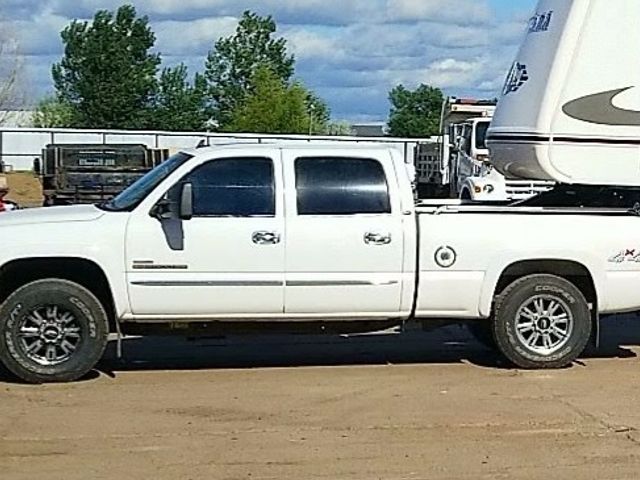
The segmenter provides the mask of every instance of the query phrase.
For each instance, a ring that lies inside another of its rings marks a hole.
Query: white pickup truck
[[[335,330],[369,330],[410,321],[431,322],[476,320],[490,327],[498,349],[515,365],[525,368],[564,367],[581,354],[596,329],[599,314],[640,310],[640,217],[626,209],[583,209],[463,206],[458,202],[416,204],[403,158],[393,149],[369,146],[273,145],[221,146],[177,153],[107,204],[13,211],[0,217],[3,246],[0,256],[0,359],[13,374],[28,382],[69,381],[84,375],[102,356],[109,332],[146,332],[163,325],[184,333],[187,329],[232,328],[249,323],[263,327],[323,325]]]

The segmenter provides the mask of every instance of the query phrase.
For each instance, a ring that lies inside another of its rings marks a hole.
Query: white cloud
[[[68,18],[45,11],[36,14],[33,18],[16,20],[6,22],[15,34],[20,44],[20,50],[27,55],[49,55],[61,51],[60,38],[60,32],[69,22]],[[4,22],[0,22],[0,28],[5,28]]]
[[[406,21],[427,20],[439,22],[464,24],[485,23],[491,20],[491,9],[486,0],[387,0],[387,11],[388,19]]]
[[[441,86],[444,89],[450,89],[471,86],[480,78],[489,65],[489,60],[485,57],[481,57],[469,60],[458,60],[451,58],[436,61],[427,66],[424,70],[418,72],[419,75],[418,82]]]
[[[167,55],[187,55],[200,54],[205,55],[212,47],[216,39],[233,33],[237,24],[237,18],[224,16],[213,18],[204,18],[187,22],[175,21],[161,21],[153,24],[157,39],[158,50]]]
[[[346,58],[347,53],[336,37],[319,34],[308,29],[300,28],[295,28],[283,32],[283,36],[287,39],[289,49],[297,58],[316,59],[342,59]]]

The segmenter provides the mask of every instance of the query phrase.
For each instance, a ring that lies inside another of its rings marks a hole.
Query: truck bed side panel
[[[540,264],[541,260],[557,260],[571,262],[585,267],[592,278],[597,293],[598,309],[603,313],[637,310],[640,282],[640,219],[629,216],[595,215],[450,213],[436,214],[424,212],[418,215],[421,235],[419,267],[419,281],[416,317],[454,317],[487,318],[491,313],[492,303],[500,277],[510,265],[524,261]],[[456,256],[453,260],[442,252]]]

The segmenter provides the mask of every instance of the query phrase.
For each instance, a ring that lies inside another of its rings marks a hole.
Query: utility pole
[[[314,115],[315,106],[312,104],[310,105],[309,106],[309,136],[311,136],[313,131],[313,127]]]

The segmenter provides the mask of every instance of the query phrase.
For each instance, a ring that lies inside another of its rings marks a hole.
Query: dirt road
[[[39,179],[32,172],[14,172],[6,175],[7,184],[10,190],[7,199],[17,202],[22,207],[30,207],[41,206],[43,201],[42,187]]]
[[[496,356],[471,340],[464,331],[454,327],[431,334],[373,335],[347,339],[340,337],[279,337],[185,341],[174,339],[129,340],[125,346],[128,362],[119,365],[110,351],[97,373],[76,384],[39,386],[0,383],[0,479],[69,479],[365,479],[637,479],[640,475],[640,361],[635,354],[640,351],[640,319],[619,318],[605,323],[602,349],[568,370],[544,372],[524,372],[507,369]]]

